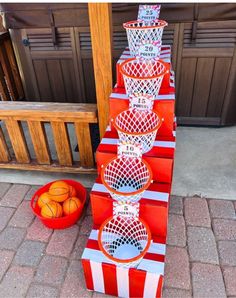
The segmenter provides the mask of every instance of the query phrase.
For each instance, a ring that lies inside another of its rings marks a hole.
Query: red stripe
[[[102,267],[104,279],[105,294],[113,295],[114,296],[118,296],[117,282],[116,269],[116,265],[114,264],[110,264],[102,263]]]
[[[160,275],[158,286],[156,296],[157,298],[161,298],[162,296],[162,291],[163,281],[163,277],[164,276]]]
[[[86,285],[87,289],[92,290],[94,290],[93,280],[92,273],[91,269],[90,262],[89,260],[82,259],[82,264],[84,271]]]
[[[89,239],[88,240],[86,247],[87,248],[93,249],[96,250],[101,250],[99,248],[98,241],[97,240]]]
[[[129,272],[129,285],[130,297],[136,298],[139,297],[143,297],[146,274],[146,271],[138,270],[131,268]]]
[[[165,256],[163,255],[151,253],[146,253],[144,257],[144,259],[147,259],[155,261],[162,262],[164,263],[165,259]]]

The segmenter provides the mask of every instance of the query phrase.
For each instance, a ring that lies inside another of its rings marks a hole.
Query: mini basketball
[[[51,197],[49,193],[50,192],[46,192],[42,194],[41,194],[37,201],[39,207],[41,208],[46,204],[52,201]]]
[[[69,197],[70,193],[70,187],[66,182],[62,181],[56,181],[50,186],[49,191],[50,196],[51,194],[51,199],[54,201],[58,202],[62,202],[66,200]]]
[[[63,212],[62,207],[59,203],[52,201],[44,205],[43,206],[41,210],[41,215],[46,218],[56,218],[61,217]]]
[[[79,209],[82,203],[81,203],[80,199],[79,199],[76,197],[70,197],[72,198],[68,198],[65,202],[64,200],[63,207],[63,211],[65,215],[68,215],[74,212],[78,209]]]
[[[76,195],[76,189],[71,185],[69,185],[70,193],[69,197],[70,195],[70,199],[72,197],[76,197],[77,193]]]

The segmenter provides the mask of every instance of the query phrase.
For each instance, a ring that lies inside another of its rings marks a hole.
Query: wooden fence
[[[21,80],[18,69],[13,50],[9,33],[7,32],[1,32],[0,35],[0,100],[5,101],[11,101],[20,100],[24,98],[24,94],[22,86]]]
[[[0,168],[6,168],[30,170],[52,171],[78,173],[95,173],[94,156],[91,140],[89,124],[98,122],[97,117],[97,108],[95,104],[77,104],[55,103],[16,102],[5,102],[0,102]],[[73,125],[77,141],[74,145],[78,145],[79,150],[78,159],[74,160],[72,155],[71,142],[68,132],[68,122]],[[49,148],[48,137],[45,132],[45,125],[49,125],[52,131],[52,137],[49,142],[54,142],[57,158],[52,158],[52,153]],[[30,139],[32,143],[35,158],[32,158],[32,149],[29,149]],[[26,141],[26,134],[28,131],[29,136]]]

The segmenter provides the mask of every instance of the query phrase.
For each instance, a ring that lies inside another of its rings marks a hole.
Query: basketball
[[[61,217],[63,212],[62,207],[59,203],[52,201],[44,205],[43,206],[41,210],[41,215],[46,218],[56,218]]]
[[[44,193],[39,196],[41,197],[39,197],[37,202],[39,207],[42,208],[44,204],[45,205],[47,203],[51,202],[52,199],[51,198],[50,194],[48,192],[44,192]]]
[[[81,201],[76,197],[70,197],[72,198],[68,198],[65,202],[64,200],[63,207],[63,211],[65,215],[68,215],[74,212],[79,208],[80,208],[81,204]]]
[[[62,202],[69,198],[70,191],[70,187],[66,182],[62,181],[57,181],[53,183],[52,184],[49,189],[49,194],[51,195],[51,199],[54,201],[58,202]]]
[[[70,195],[68,196],[72,197],[76,197],[77,193],[76,195],[76,189],[71,185],[69,185],[70,191]]]

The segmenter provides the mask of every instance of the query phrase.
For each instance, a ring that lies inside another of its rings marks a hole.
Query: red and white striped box
[[[154,101],[153,110],[159,113],[163,121],[161,126],[158,131],[158,136],[172,136],[174,118],[175,108],[175,93],[168,93],[163,94],[159,94]],[[129,108],[129,99],[126,93],[124,88],[114,88],[109,98],[110,120],[115,118],[118,114],[125,110]],[[112,121],[110,121],[111,129],[115,130],[112,124]]]
[[[117,87],[120,88],[124,88],[124,83],[123,76],[120,71],[121,65],[124,61],[132,57],[130,54],[129,48],[127,46],[121,56],[117,62],[116,67],[116,71]],[[169,45],[162,45],[160,55],[160,59],[169,64],[171,69],[171,46]],[[172,83],[171,80],[171,74],[172,70],[170,70],[170,73],[168,73],[164,76],[163,81],[161,88],[162,89],[164,89],[169,88]],[[172,87],[174,88],[174,84]]]
[[[171,188],[171,184],[163,183],[157,183],[153,182],[146,191],[145,190],[139,203],[139,214],[142,219],[147,223],[153,236],[160,237],[166,237],[167,231],[168,209],[168,205]],[[103,185],[100,177],[98,177],[91,191],[90,195],[92,211],[93,219],[94,224],[99,226],[109,217],[113,216],[113,203],[114,201],[111,197],[106,187]]]
[[[149,249],[137,268],[128,268],[120,267],[112,263],[100,250],[98,244],[98,230],[95,226],[90,235],[85,249],[82,256],[82,263],[87,289],[110,295],[121,297],[141,297],[148,298],[161,297],[163,281],[166,249],[166,238],[159,239],[153,238]]]
[[[142,156],[144,160],[148,162],[152,170],[153,176],[153,180],[160,182],[167,183],[171,183],[172,179],[173,166],[173,162],[175,149],[176,144],[174,136],[165,137],[157,136],[153,148]],[[99,175],[101,171],[101,166],[108,162],[117,155],[117,144],[119,140],[118,135],[116,131],[106,131],[106,132],[99,145],[96,152],[96,161]]]

